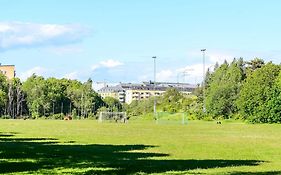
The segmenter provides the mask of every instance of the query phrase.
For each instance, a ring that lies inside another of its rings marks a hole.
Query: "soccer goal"
[[[126,116],[126,112],[101,112],[100,111],[98,120],[99,122],[103,122],[107,121],[112,122],[127,123],[128,119],[127,114]]]
[[[167,124],[186,124],[188,123],[187,114],[188,113],[180,112],[157,112],[156,121],[157,123],[162,124],[160,123]]]

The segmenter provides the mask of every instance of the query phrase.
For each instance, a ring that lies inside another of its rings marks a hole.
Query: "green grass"
[[[119,174],[123,175],[130,174],[228,174],[232,175],[247,174],[281,174],[281,125],[255,125],[233,122],[224,122],[219,126],[215,122],[193,121],[186,125],[174,124],[156,124],[151,121],[131,121],[127,124],[105,123],[98,123],[90,120],[76,121],[34,120],[0,120],[0,174],[106,174]]]

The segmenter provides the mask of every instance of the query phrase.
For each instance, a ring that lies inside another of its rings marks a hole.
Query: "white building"
[[[98,92],[103,98],[108,97],[112,97],[118,99],[119,99],[120,102],[130,104],[132,101],[137,100],[141,100],[150,98],[152,96],[160,96],[169,88],[175,88],[179,90],[179,91],[183,93],[188,94],[192,93],[197,86],[185,83],[178,83],[160,82],[156,82],[155,87],[153,82],[144,82],[140,84],[124,83],[120,83],[119,85],[115,86],[108,86],[101,89]]]

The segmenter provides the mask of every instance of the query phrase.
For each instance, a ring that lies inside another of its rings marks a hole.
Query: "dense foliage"
[[[90,80],[84,83],[74,80],[50,78],[46,79],[40,76],[33,75],[24,82],[22,84],[18,78],[11,80],[13,81],[9,81],[2,75],[0,75],[0,103],[1,115],[7,118],[15,118],[21,116],[30,116],[34,118],[44,117],[47,118],[60,118],[64,115],[71,115],[75,117],[80,117],[85,118],[94,116],[99,108],[106,105],[101,98],[92,88],[92,81]]]
[[[237,101],[237,105],[238,105],[242,116],[252,122],[259,122],[263,123],[270,122],[270,123],[275,122],[281,122],[280,109],[280,87],[278,84],[278,80],[277,78],[280,73],[280,69],[281,67],[272,63],[269,63],[264,66],[258,69],[248,76],[241,90],[240,96]]]
[[[213,71],[207,70],[206,76],[204,82],[204,89],[200,85],[193,93],[193,95],[185,95],[179,92],[175,89],[170,89],[165,92],[163,96],[157,99],[157,111],[176,112],[186,112],[190,114],[189,116],[194,116],[198,119],[227,119],[231,118],[238,119],[242,119],[254,123],[281,123],[281,66],[271,63],[273,62],[265,63],[261,58],[256,58],[250,61],[245,61],[241,58],[235,59],[229,64],[226,60],[222,65],[216,64]],[[128,112],[134,115],[141,115],[153,111],[153,101],[152,99],[140,102],[134,102],[128,106]]]
[[[189,112],[193,109],[192,106],[195,105],[197,97],[193,95],[189,95],[180,93],[177,89],[173,88],[169,88],[162,96],[156,98],[156,103],[157,111],[160,112],[171,112],[169,113],[178,112]],[[143,115],[148,113],[152,113],[153,111],[154,98],[153,97],[148,99],[140,101],[134,101],[129,105],[127,107],[127,112],[130,116],[134,116]]]
[[[235,58],[229,66],[227,62],[222,64],[219,68],[218,67],[212,75],[211,73],[206,90],[206,109],[208,114],[214,118],[219,117],[228,118],[237,112],[237,107],[235,103],[233,103],[238,97],[241,85],[244,78],[243,65],[243,60],[241,59],[237,60]]]
[[[281,123],[281,66],[271,63],[273,62],[265,63],[262,59],[256,58],[247,62],[240,58],[233,60],[230,64],[226,60],[222,65],[216,64],[213,71],[208,70],[204,82],[204,86],[200,86],[191,94],[182,93],[173,88],[168,89],[162,96],[156,97],[157,112],[184,112],[197,119],[230,119],[228,118],[242,119],[254,123]],[[21,82],[18,78],[8,81],[4,75],[0,74],[0,116],[7,118],[16,118],[20,116],[30,116],[33,118],[53,118],[58,119],[65,115],[71,115],[77,118],[84,118],[95,117],[98,112],[103,111],[126,111],[129,116],[138,116],[150,113],[153,114],[154,98],[138,101],[134,101],[130,104],[122,104],[116,99],[109,97],[103,99],[93,90],[91,79],[83,83],[76,80],[49,78],[46,79],[40,76],[33,75],[24,82]]]

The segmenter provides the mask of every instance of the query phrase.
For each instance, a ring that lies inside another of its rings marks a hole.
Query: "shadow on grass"
[[[9,133],[5,132],[6,133],[0,132],[0,137],[10,137],[16,135],[14,134],[19,134],[15,132],[7,132]]]
[[[228,174],[231,175],[280,175],[281,173],[281,171],[268,171],[266,172],[235,172]]]
[[[145,150],[156,146],[148,145],[103,145],[99,144],[85,145],[78,145],[74,143],[64,145],[56,143],[56,139],[48,138],[15,138],[2,134],[0,137],[0,173],[16,173],[21,172],[36,173],[40,172],[44,173],[49,172],[55,169],[66,170],[72,169],[70,174],[120,174],[124,175],[129,174],[135,174],[140,172],[145,173],[163,173],[169,171],[185,171],[199,169],[240,166],[257,166],[262,162],[255,160],[172,160],[168,159],[168,154],[144,152]]]

